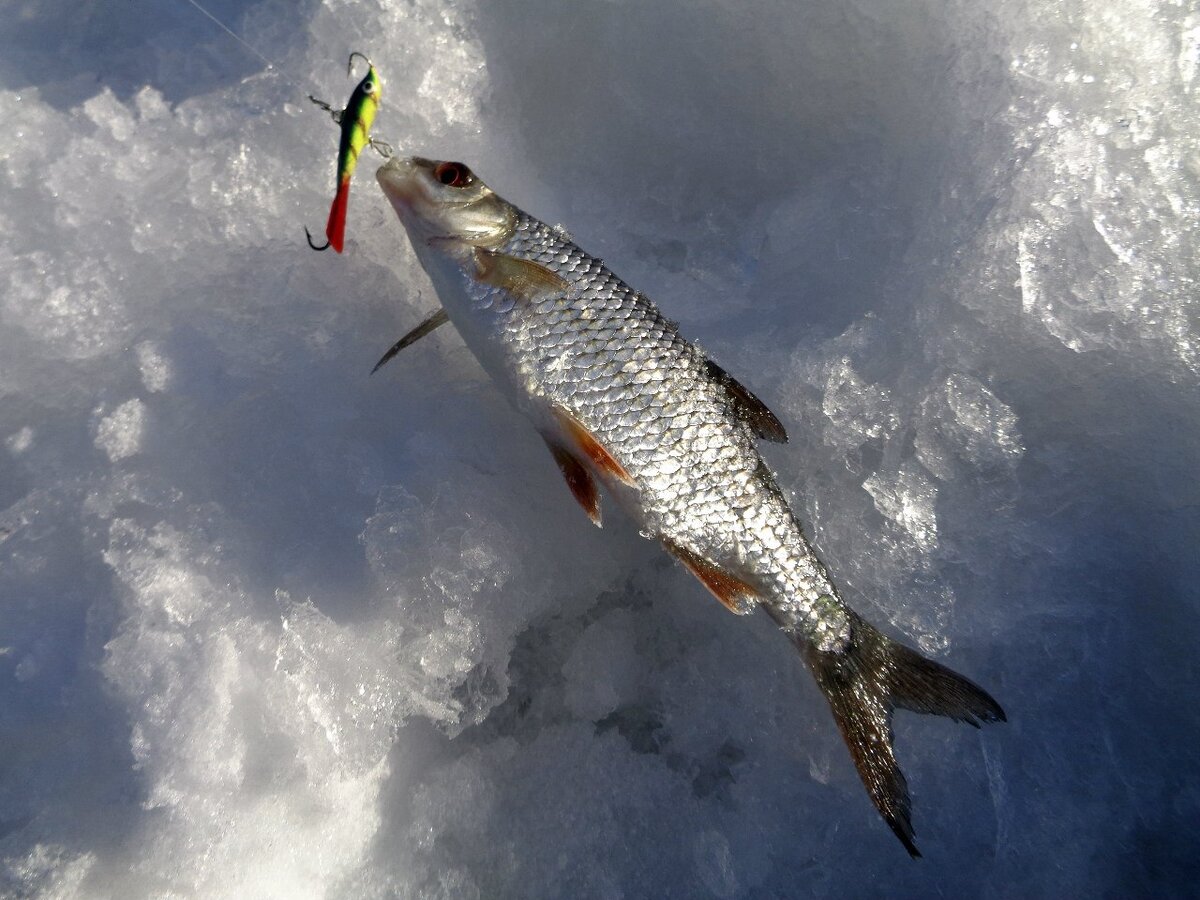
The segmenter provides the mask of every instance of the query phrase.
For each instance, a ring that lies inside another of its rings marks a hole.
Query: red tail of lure
[[[330,245],[336,252],[341,253],[343,249],[350,183],[350,179],[348,175],[341,179],[334,199],[332,203],[326,229],[326,235]]]
[[[310,95],[310,100],[330,112],[341,128],[337,166],[337,190],[331,208],[326,228],[327,245],[316,247],[309,234],[309,245],[315,250],[324,250],[331,246],[339,253],[343,251],[350,181],[361,151],[371,142],[370,130],[379,105],[382,83],[372,63],[363,54],[356,52],[351,54],[348,66],[348,75],[352,70],[354,58],[359,57],[368,63],[368,73],[355,89],[345,109],[338,112]]]

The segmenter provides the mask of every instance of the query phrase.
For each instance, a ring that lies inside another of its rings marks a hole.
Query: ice
[[[566,682],[564,701],[573,716],[583,721],[599,721],[636,699],[641,673],[636,645],[635,621],[628,610],[616,609],[588,627],[575,644],[561,672]],[[605,677],[596,677],[599,672]]]
[[[903,529],[922,552],[932,550],[938,543],[936,514],[935,510],[938,490],[934,482],[920,465],[907,463],[891,478],[881,471],[863,481],[863,488],[872,498],[878,511]]]
[[[1175,0],[819,2],[460,0],[205,3],[274,64],[270,68],[182,0],[139,0],[132,4],[17,3],[0,32],[0,533],[0,895],[19,897],[338,897],[1185,896],[1200,874],[1192,837],[1200,812],[1197,695],[1199,472],[1200,17]],[[320,229],[331,199],[337,130],[305,95],[341,102],[353,85],[343,66],[351,49],[371,55],[386,81],[376,134],[403,152],[465,160],[506,197],[570,233],[651,298],[780,416],[792,440],[763,452],[849,601],[866,617],[991,689],[1011,721],[982,731],[902,713],[894,724],[924,861],[911,863],[870,806],[824,704],[794,650],[762,616],[733,618],[606,502],[602,531],[578,510],[538,436],[503,400],[450,329],[441,329],[369,377],[375,359],[437,303],[364,158],[353,187],[345,255],[310,253],[302,228]]]
[[[935,386],[922,403],[914,443],[917,459],[923,468],[943,481],[956,477],[960,465],[984,469],[992,467],[1011,469],[1022,457],[1024,449],[1015,412],[980,381],[968,375],[957,373],[946,378],[943,384]]]
[[[172,367],[169,359],[164,356],[156,344],[152,341],[146,341],[136,346],[136,351],[143,384],[146,390],[153,392],[161,392],[169,388],[172,378]]]
[[[145,405],[140,399],[134,398],[119,405],[112,413],[101,418],[96,428],[95,446],[105,451],[112,463],[127,458],[139,451],[145,427]]]

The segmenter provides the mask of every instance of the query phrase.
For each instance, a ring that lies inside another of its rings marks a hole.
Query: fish
[[[369,134],[381,100],[382,82],[374,65],[360,53],[356,52],[351,54],[348,64],[348,75],[352,72],[354,58],[359,57],[366,61],[368,68],[366,75],[355,88],[344,110],[334,110],[327,104],[310,95],[310,100],[331,113],[340,127],[340,135],[336,171],[336,190],[326,225],[327,247],[316,247],[309,237],[309,244],[315,249],[322,250],[331,245],[337,253],[343,252],[350,184],[360,153],[372,140]]]
[[[920,857],[911,821],[911,797],[893,750],[892,718],[895,708],[943,716],[973,725],[1007,720],[999,703],[972,681],[883,634],[847,605],[758,451],[758,441],[787,442],[785,427],[759,398],[684,337],[646,296],[625,283],[601,261],[574,244],[564,230],[540,221],[498,195],[462,163],[395,156],[376,174],[443,306],[399,343],[451,322],[503,393],[540,433],[571,494],[594,524],[601,525],[601,486],[645,535],[657,541],[735,615],[763,609],[799,652],[826,700],[872,803],[911,857]]]

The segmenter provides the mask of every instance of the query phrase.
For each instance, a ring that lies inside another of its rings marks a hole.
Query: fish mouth
[[[415,202],[426,197],[419,180],[422,170],[429,171],[433,166],[432,161],[419,157],[393,157],[377,169],[376,177],[384,193],[399,212],[401,206],[411,209]]]
[[[420,157],[393,157],[377,169],[376,176],[382,190],[408,232],[415,242],[446,235],[448,228],[445,208],[433,192],[431,173],[435,163]]]

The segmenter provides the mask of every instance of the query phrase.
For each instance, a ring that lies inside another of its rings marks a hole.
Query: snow
[[[624,897],[1185,895],[1200,873],[1192,837],[1200,809],[1197,745],[1200,419],[1198,12],[1179,0],[1004,0],[600,2],[212,2],[211,10],[275,63],[271,69],[182,0],[138,0],[133,4],[16,3],[0,39],[0,613],[0,895],[22,897]],[[832,572],[860,613],[989,688],[1011,721],[982,731],[901,713],[895,727],[924,861],[911,863],[869,804],[825,706],[793,649],[762,616],[734,619],[611,508],[598,532],[573,504],[539,438],[501,399],[448,328],[368,376],[372,363],[436,302],[364,158],[352,194],[346,254],[311,253],[301,227],[320,228],[331,200],[336,130],[305,94],[340,102],[354,85],[343,65],[351,49],[369,53],[386,81],[376,134],[403,151],[466,161],[506,198],[557,224],[651,298],[781,416],[792,442],[764,451]]]

